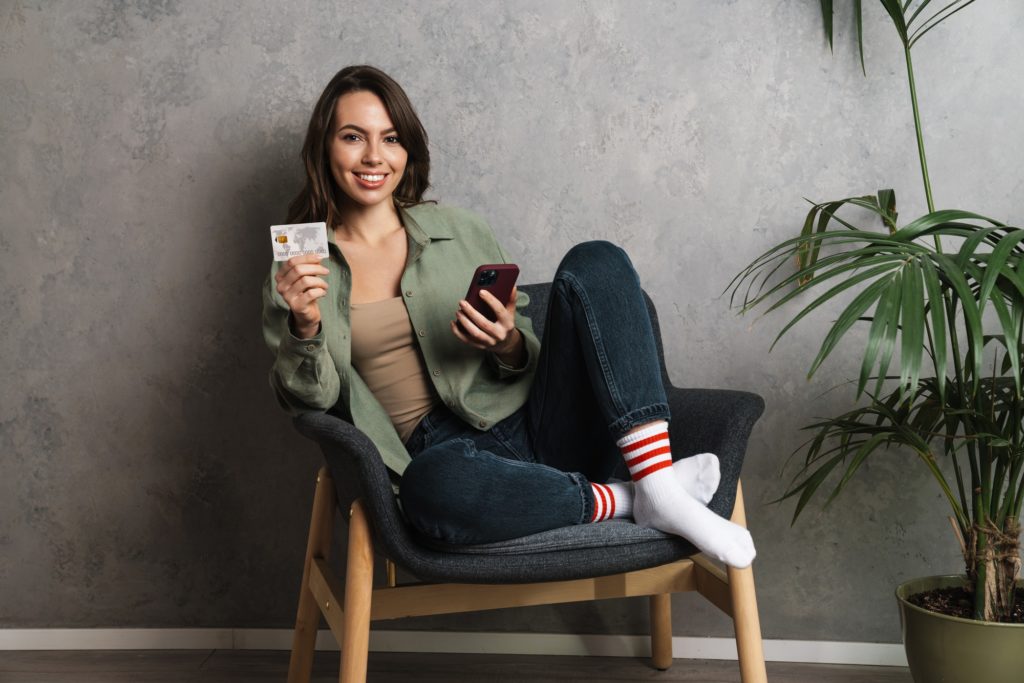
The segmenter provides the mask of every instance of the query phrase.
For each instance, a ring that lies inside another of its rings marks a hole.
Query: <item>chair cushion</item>
[[[641,527],[626,520],[609,520],[599,523],[559,528],[501,542],[472,545],[457,545],[449,544],[424,536],[417,536],[416,541],[435,550],[449,553],[510,556],[581,549],[621,547],[673,538],[668,534],[657,530]]]

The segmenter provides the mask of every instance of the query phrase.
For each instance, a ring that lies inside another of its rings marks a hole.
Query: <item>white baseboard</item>
[[[0,629],[0,650],[241,649],[287,650],[291,648],[292,631],[284,629]],[[444,632],[376,630],[371,632],[370,650],[377,652],[407,652],[650,657],[649,636],[499,633],[483,632]],[[787,640],[764,640],[765,660],[805,663],[898,666],[908,665],[901,644]],[[735,641],[729,638],[673,637],[674,658],[736,660]],[[318,633],[317,649],[338,650],[330,631],[324,630]]]

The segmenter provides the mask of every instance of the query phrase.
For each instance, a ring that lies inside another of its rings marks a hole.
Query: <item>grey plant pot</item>
[[[952,617],[929,611],[909,603],[906,597],[920,592],[963,585],[966,577],[953,575],[917,578],[897,587],[896,596],[899,604],[904,642],[910,669],[915,683],[1021,683],[1024,679],[1024,624],[1009,624],[978,621]],[[1024,582],[1018,582],[1018,590],[1024,590]]]

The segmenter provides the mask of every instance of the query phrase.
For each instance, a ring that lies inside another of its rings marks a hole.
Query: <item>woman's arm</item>
[[[341,382],[320,327],[318,307],[313,323],[313,314],[307,309],[304,315],[297,315],[281,293],[281,283],[284,278],[277,276],[289,266],[276,264],[263,287],[263,333],[265,341],[275,358],[270,374],[270,382],[282,407],[291,415],[332,408],[340,398]],[[321,295],[309,294],[305,303],[314,302],[326,293],[327,283],[318,277],[319,282],[306,282],[324,291]]]

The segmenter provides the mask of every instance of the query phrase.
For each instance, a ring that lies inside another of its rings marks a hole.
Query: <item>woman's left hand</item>
[[[517,288],[513,288],[509,303],[505,306],[487,290],[481,290],[481,297],[495,313],[496,319],[493,323],[463,299],[459,303],[456,319],[450,323],[453,334],[464,343],[478,349],[495,353],[503,363],[514,366],[520,365],[520,359],[525,346],[522,334],[515,328],[515,317],[517,294]]]

